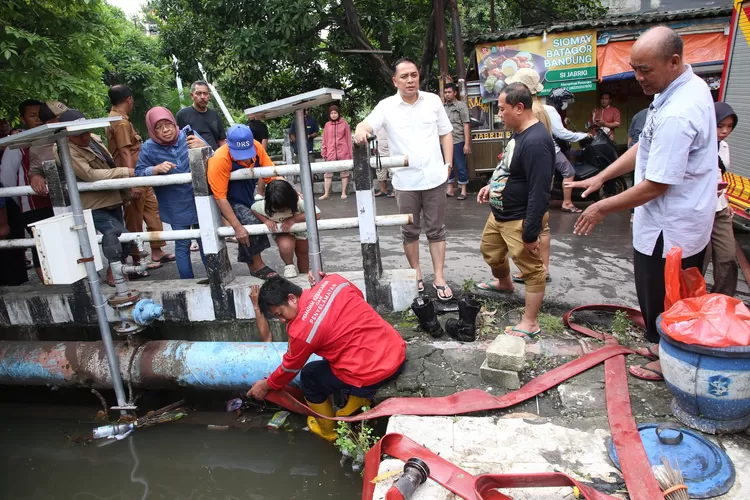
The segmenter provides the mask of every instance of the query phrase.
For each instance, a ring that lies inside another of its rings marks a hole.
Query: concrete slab
[[[480,369],[480,376],[484,382],[504,388],[512,390],[520,388],[520,379],[518,371],[497,369],[491,368],[488,363],[488,360],[485,360]]]
[[[394,416],[390,419],[387,432],[403,434],[444,457],[474,475],[522,472],[563,472],[617,498],[626,498],[622,474],[610,461],[607,453],[606,442],[610,434],[606,416],[579,421],[561,419],[529,418],[461,417],[450,419],[439,417]],[[719,498],[726,500],[750,499],[750,454],[746,437],[736,435],[710,438],[724,448],[734,463],[737,474],[735,485],[729,493]],[[530,489],[499,490],[515,500],[558,500],[562,498],[572,498],[572,488],[528,488]],[[429,480],[413,495],[413,500],[441,499],[451,500],[459,498]],[[377,484],[374,499],[385,499],[385,493],[399,476],[395,476]],[[381,463],[379,473],[403,469],[403,462],[392,458]]]
[[[487,364],[489,368],[500,370],[506,370],[518,372],[523,369],[525,361],[525,356],[526,342],[521,338],[509,335],[499,335],[490,345],[487,350]]]

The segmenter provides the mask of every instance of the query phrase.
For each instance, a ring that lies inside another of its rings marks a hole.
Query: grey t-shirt
[[[467,104],[464,102],[459,100],[455,100],[451,103],[445,103],[444,107],[453,128],[452,136],[454,144],[463,142],[465,141],[464,126],[465,123],[470,123],[470,116]]]
[[[628,130],[628,137],[631,141],[629,147],[631,147],[638,143],[640,135],[643,130],[645,126],[648,109],[647,108],[640,111],[633,116],[630,126]]]
[[[219,147],[218,141],[226,139],[226,135],[224,125],[221,118],[215,110],[209,108],[204,112],[199,112],[192,106],[181,109],[176,116],[176,120],[179,128],[182,129],[188,124],[196,132],[211,146],[214,151]]]

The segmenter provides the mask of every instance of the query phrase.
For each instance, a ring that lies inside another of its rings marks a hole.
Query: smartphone
[[[194,136],[194,130],[191,129],[191,130],[186,131],[186,136]]]

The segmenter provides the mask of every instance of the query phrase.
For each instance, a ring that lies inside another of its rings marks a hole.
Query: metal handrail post
[[[116,354],[106,313],[104,297],[102,293],[98,274],[95,265],[91,243],[89,239],[80,196],[77,185],[75,173],[72,166],[72,161],[67,137],[62,137],[57,140],[58,152],[63,169],[65,179],[68,189],[68,194],[71,205],[74,223],[73,230],[77,230],[81,249],[81,255],[87,274],[92,300],[97,316],[98,324],[107,356],[110,373],[119,408],[124,408],[128,405]],[[126,414],[125,409],[120,409],[121,414]]]
[[[313,185],[313,177],[310,164],[310,160],[307,148],[307,138],[304,111],[302,108],[295,111],[295,131],[298,157],[300,165],[300,179],[305,209],[305,217],[308,234],[310,264],[310,268],[313,274],[317,278],[322,268],[320,245],[317,223]]]

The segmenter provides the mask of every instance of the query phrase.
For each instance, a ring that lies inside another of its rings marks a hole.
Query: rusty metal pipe
[[[255,381],[269,376],[280,364],[288,343],[155,341],[149,341],[139,346],[131,346],[124,342],[115,342],[115,350],[122,379],[131,380],[133,386],[148,389],[165,389],[183,387],[210,390],[247,390]],[[56,342],[0,341],[0,385],[12,385],[113,388],[103,342]],[[128,365],[133,355],[132,373],[128,375]],[[312,356],[309,361],[320,360],[318,356]]]

